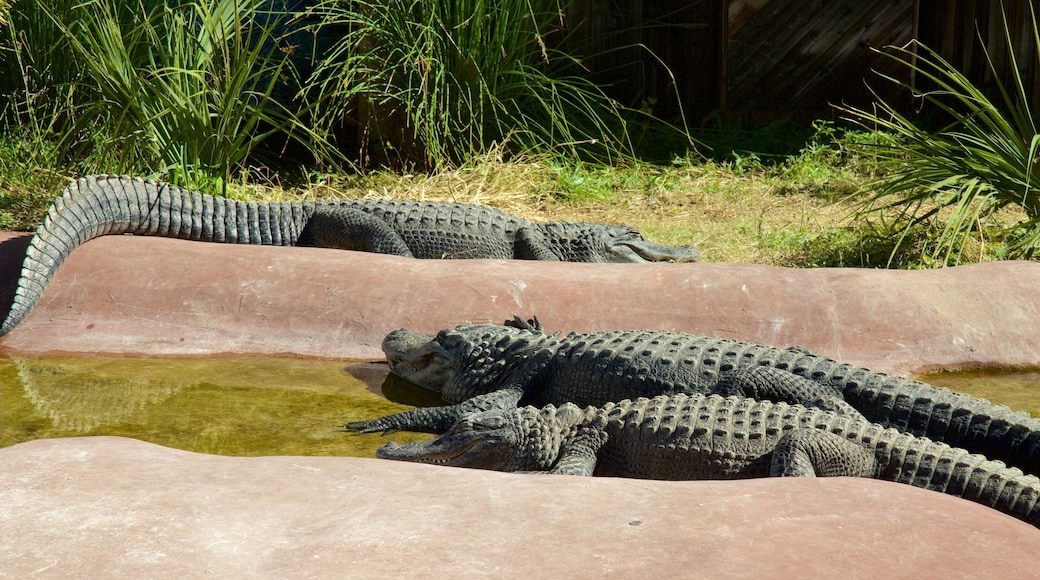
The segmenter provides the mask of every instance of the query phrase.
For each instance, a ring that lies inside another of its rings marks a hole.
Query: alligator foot
[[[371,420],[351,422],[344,426],[344,430],[362,433],[382,432],[386,434],[398,431],[406,431],[436,433],[445,433],[462,417],[469,414],[495,409],[505,409],[517,406],[522,394],[519,390],[507,389],[485,394],[454,405],[435,407],[417,408]]]
[[[771,476],[788,477],[796,476],[807,477],[819,477],[844,476],[873,478],[878,476],[878,464],[873,451],[863,445],[831,432],[814,428],[800,428],[789,432],[781,438],[773,452],[771,467]]]

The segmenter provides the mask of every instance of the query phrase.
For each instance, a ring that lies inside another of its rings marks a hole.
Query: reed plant
[[[321,125],[328,128],[344,122],[360,127],[359,155],[374,154],[395,161],[426,167],[453,166],[498,146],[514,151],[560,152],[577,157],[586,156],[608,161],[631,153],[624,109],[584,76],[578,59],[563,49],[568,43],[565,0],[461,0],[450,2],[435,0],[323,0],[310,13],[320,19],[322,30],[338,30],[338,39],[318,67],[314,80],[315,100],[322,103]]]
[[[860,142],[860,152],[874,163],[877,177],[867,185],[868,194],[856,213],[860,219],[874,212],[895,210],[908,219],[901,221],[911,227],[930,222],[939,232],[927,257],[941,265],[961,263],[965,249],[975,238],[997,240],[1004,245],[1001,253],[1007,258],[1029,258],[1035,256],[1040,238],[1040,138],[1037,113],[1038,98],[1019,71],[1027,68],[1040,72],[1040,39],[1035,12],[1030,10],[1033,50],[1029,56],[1031,63],[1019,63],[1006,14],[1003,23],[1004,40],[1011,78],[1000,78],[991,48],[984,52],[996,89],[988,93],[932,49],[918,42],[902,47],[889,47],[882,53],[916,78],[916,84],[887,75],[883,78],[908,88],[940,122],[939,128],[931,131],[880,97],[872,109],[842,108],[847,117],[873,133],[874,138]],[[1019,210],[1024,217],[1006,226],[993,217],[1009,207]],[[916,88],[922,85],[935,87],[922,92]],[[985,47],[999,43],[980,43]]]
[[[103,150],[107,171],[143,173],[191,187],[222,192],[235,172],[250,163],[264,163],[255,157],[269,138],[295,141],[325,160],[335,155],[293,109],[273,96],[286,83],[299,92],[288,48],[279,41],[289,14],[265,12],[266,0],[197,0],[178,4],[154,0],[130,3],[107,0],[78,1],[20,0],[25,28],[12,27],[12,55],[23,62],[13,69],[22,76],[24,94],[22,116],[45,109],[32,99],[33,86],[42,85],[50,92],[68,96],[53,113],[53,129],[69,151],[85,145]],[[29,63],[27,59],[43,59],[44,63]]]

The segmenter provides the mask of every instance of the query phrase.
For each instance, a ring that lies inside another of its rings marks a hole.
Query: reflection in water
[[[59,362],[48,362],[38,359],[16,357],[12,359],[17,369],[25,394],[38,412],[50,418],[56,429],[82,433],[101,426],[120,422],[129,418],[149,404],[162,402],[186,385],[173,382],[131,378],[113,378],[71,371]]]
[[[47,357],[0,358],[0,447],[39,438],[91,435],[125,436],[192,451],[233,455],[344,455],[374,457],[375,448],[388,440],[378,434],[361,435],[343,432],[340,427],[350,421],[372,418],[410,408],[384,397],[380,388],[387,376],[387,365],[289,358],[255,357],[171,358],[151,357]],[[392,398],[407,402],[430,401],[438,405],[437,396],[411,385],[394,385],[406,394]],[[391,439],[400,442],[429,437],[422,434],[395,434]]]
[[[447,404],[441,397],[439,393],[418,386],[389,372],[388,367],[385,363],[358,363],[350,366],[346,369],[352,376],[366,384],[371,392],[382,395],[393,402],[414,407],[423,406],[438,406]]]

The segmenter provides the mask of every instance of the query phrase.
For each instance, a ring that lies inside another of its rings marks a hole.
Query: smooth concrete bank
[[[387,462],[371,459],[291,457],[233,458],[191,454],[124,438],[39,440],[0,450],[0,574],[14,578],[306,578],[580,578],[610,576],[625,578],[759,578],[1034,577],[1040,561],[1040,532],[1028,525],[971,502],[894,483],[848,478],[755,480],[728,482],[669,482],[508,474]]]
[[[119,438],[39,440],[0,450],[0,574],[12,577],[544,577],[548,576],[819,577],[1033,576],[1040,562],[1040,530],[974,503],[893,483],[854,479],[664,482],[513,475],[344,458],[235,458],[199,455]],[[72,255],[25,323],[0,342],[0,350],[12,353],[89,352],[188,355],[219,353],[284,353],[337,358],[382,358],[378,346],[387,331],[403,326],[431,332],[465,322],[500,322],[515,315],[538,315],[551,330],[666,329],[710,334],[781,346],[797,344],[852,363],[899,374],[935,368],[1040,365],[1040,264],[1025,262],[988,264],[937,271],[799,270],[748,265],[702,264],[599,265],[492,261],[424,261],[319,249],[247,247],[116,236],[91,241]],[[0,243],[0,278],[13,284],[29,237],[9,234]]]
[[[898,374],[943,368],[1040,365],[1040,263],[1002,262],[931,271],[889,271],[854,269],[796,269],[734,264],[574,264],[478,260],[434,261],[322,249],[239,246],[142,237],[110,236],[89,242],[74,252],[50,285],[37,309],[0,344],[6,352],[31,353],[58,351],[186,355],[218,353],[289,353],[330,358],[381,359],[379,344],[388,331],[401,327],[431,332],[462,323],[501,322],[514,316],[538,316],[549,330],[580,331],[643,328],[702,333],[778,346],[799,345],[847,362]],[[9,236],[0,245],[0,276],[9,282],[16,277],[28,236]]]

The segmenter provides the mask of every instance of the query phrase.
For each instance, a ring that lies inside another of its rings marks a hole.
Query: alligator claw
[[[518,315],[514,315],[513,319],[505,321],[504,326],[516,328],[522,330],[527,330],[533,332],[544,332],[544,328],[537,316],[533,316],[532,319],[524,319]]]
[[[385,436],[396,432],[400,429],[394,426],[388,425],[381,419],[358,421],[348,423],[342,427],[344,431],[354,432],[360,434],[380,432]]]

